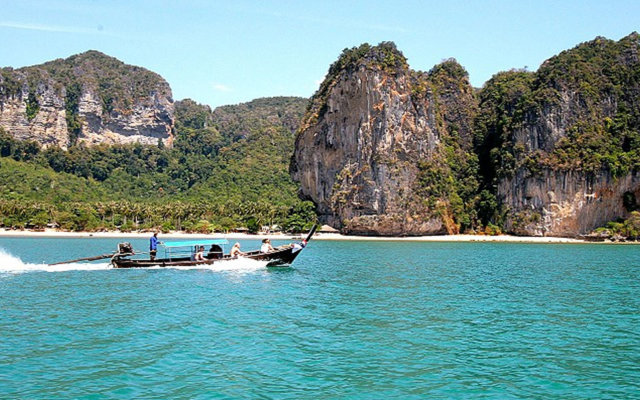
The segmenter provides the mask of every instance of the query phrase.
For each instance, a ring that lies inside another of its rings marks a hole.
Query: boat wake
[[[57,272],[80,270],[88,271],[113,269],[110,263],[106,262],[96,263],[73,263],[54,265],[25,263],[20,258],[10,254],[5,250],[0,248],[0,273],[21,273],[34,271]],[[162,267],[158,266],[144,269],[163,269],[186,270],[236,271],[244,272],[248,272],[266,268],[268,261],[260,261],[241,257],[236,259],[217,262],[212,265],[199,265],[183,267]]]
[[[57,272],[79,270],[103,270],[112,268],[110,263],[74,263],[55,265],[25,263],[18,257],[12,255],[3,249],[0,249],[0,272],[13,273],[20,273],[34,271]]]

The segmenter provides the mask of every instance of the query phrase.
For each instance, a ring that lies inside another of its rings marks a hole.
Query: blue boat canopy
[[[228,240],[224,239],[200,239],[202,240],[180,241],[169,241],[159,243],[165,247],[184,247],[201,246],[220,245],[224,245],[228,244]]]

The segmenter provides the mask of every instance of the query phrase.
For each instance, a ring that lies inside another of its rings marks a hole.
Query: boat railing
[[[204,247],[204,257],[207,259],[218,258],[222,258],[224,251],[224,245],[229,243],[226,239],[208,239],[206,240],[195,240],[182,242],[178,241],[172,241],[160,243],[160,244],[164,249],[164,258],[170,261],[177,259],[188,259],[193,260],[200,247]]]
[[[197,251],[195,248],[190,248],[184,247],[186,248],[165,248],[164,254],[165,258],[170,261],[174,259],[183,258],[188,258],[192,259]]]

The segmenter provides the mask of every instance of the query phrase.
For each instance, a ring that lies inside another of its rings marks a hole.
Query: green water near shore
[[[640,249],[636,246],[485,243],[311,242],[291,269],[274,269],[250,263],[232,265],[219,269],[167,270],[112,270],[104,263],[68,265],[55,269],[40,264],[45,261],[66,259],[112,251],[118,239],[42,239],[0,238],[0,398],[186,398],[369,399],[392,398],[639,398],[640,385]],[[129,239],[137,248],[144,248],[147,240]],[[243,248],[258,246],[258,241],[242,241]]]

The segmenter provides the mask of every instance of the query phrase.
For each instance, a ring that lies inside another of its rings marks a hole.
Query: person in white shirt
[[[243,254],[240,249],[240,245],[239,243],[235,243],[230,252],[230,257],[232,258],[236,258],[239,256],[243,255]]]
[[[274,250],[273,246],[271,244],[269,239],[263,239],[261,247],[261,252],[263,253],[267,253]]]
[[[195,255],[194,259],[197,261],[204,261],[204,246],[200,246],[197,253]]]

